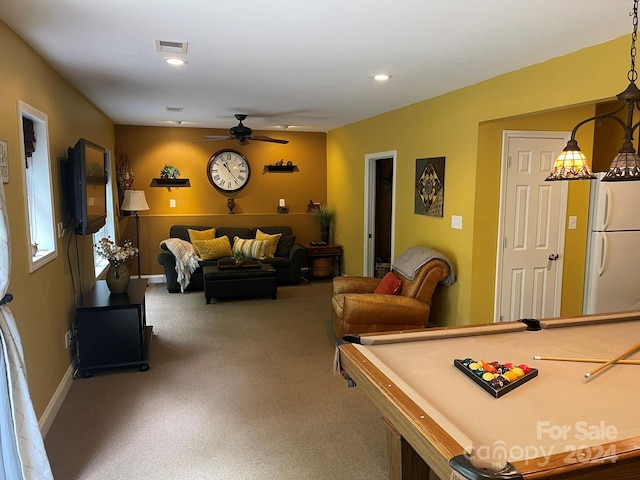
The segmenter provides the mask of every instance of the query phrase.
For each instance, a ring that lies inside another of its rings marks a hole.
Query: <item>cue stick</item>
[[[566,361],[574,362],[597,363],[605,363],[609,360],[604,359],[586,358],[560,357],[552,357],[538,356],[534,356],[533,359],[536,360]],[[636,365],[640,365],[640,360],[619,360],[614,363],[619,364]]]
[[[638,343],[633,346],[627,350],[616,357],[601,365],[592,371],[585,374],[585,378],[589,378],[593,376],[601,371],[605,368],[616,362],[626,356],[629,355],[639,349],[640,349],[640,343]]]

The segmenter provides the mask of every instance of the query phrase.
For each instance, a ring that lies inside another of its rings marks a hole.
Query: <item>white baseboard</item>
[[[67,395],[73,381],[73,365],[71,364],[65,373],[59,385],[46,408],[38,423],[43,438],[46,436],[55,418],[61,407],[63,402]],[[153,275],[143,276],[143,278],[147,278],[149,282],[154,284],[161,283],[165,283],[166,279],[162,273],[157,275]]]
[[[46,436],[67,395],[73,381],[73,365],[70,365],[43,414],[39,420],[39,427],[43,438]]]
[[[165,283],[166,279],[164,274],[159,274],[155,275],[142,275],[142,278],[144,278],[148,279],[148,283],[152,283],[154,284],[161,283]]]

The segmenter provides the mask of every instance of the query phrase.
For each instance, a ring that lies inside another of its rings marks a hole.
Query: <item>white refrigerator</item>
[[[604,172],[596,174],[598,178],[591,180],[586,266],[584,287],[583,308],[584,314],[640,310],[640,181],[601,182]]]

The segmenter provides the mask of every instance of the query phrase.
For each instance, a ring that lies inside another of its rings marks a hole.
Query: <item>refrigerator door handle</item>
[[[610,210],[611,206],[611,192],[609,187],[605,185],[603,189],[603,196],[604,196],[603,200],[604,206],[603,204],[603,209],[602,230],[606,230],[608,225],[609,215]]]
[[[605,268],[605,262],[608,244],[607,237],[606,233],[603,232],[600,237],[601,237],[601,243],[600,247],[601,251],[600,260],[598,270],[598,275],[601,276],[603,275]]]

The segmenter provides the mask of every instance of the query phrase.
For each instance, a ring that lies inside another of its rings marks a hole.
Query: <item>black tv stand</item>
[[[141,372],[149,369],[149,353],[154,327],[146,325],[145,294],[148,279],[131,279],[128,291],[123,294],[111,294],[104,281],[98,281],[93,289],[84,295],[81,304],[76,310],[75,329],[76,334],[75,375],[85,378],[92,377],[94,370],[137,366]]]

